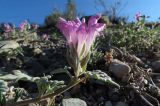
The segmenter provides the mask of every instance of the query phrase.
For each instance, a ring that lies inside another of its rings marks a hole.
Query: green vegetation
[[[47,100],[46,106],[55,105],[56,98],[68,90],[76,86],[80,83],[91,84],[95,85],[99,84],[110,87],[114,86],[117,91],[120,89],[120,93],[127,89],[127,90],[134,89],[137,94],[140,93],[148,92],[152,94],[151,88],[154,88],[154,92],[160,92],[159,88],[153,83],[151,74],[158,76],[160,74],[150,72],[151,63],[155,59],[149,56],[149,54],[158,54],[155,60],[158,60],[160,56],[160,26],[159,22],[147,22],[147,16],[138,14],[135,22],[127,22],[127,17],[119,17],[116,9],[119,8],[120,3],[115,4],[110,11],[103,4],[103,0],[99,0],[100,3],[106,11],[102,14],[102,18],[100,15],[93,18],[92,16],[82,16],[78,22],[67,20],[73,20],[80,14],[77,11],[74,1],[68,0],[66,11],[62,12],[57,9],[54,10],[53,13],[46,17],[44,25],[40,26],[36,24],[30,24],[27,20],[21,23],[19,27],[15,27],[14,25],[9,23],[1,24],[0,29],[0,101],[0,105],[15,106],[25,105],[31,103],[40,103]],[[118,67],[118,71],[127,67],[129,73],[122,74],[123,79],[118,79],[110,66],[117,66],[117,60],[113,62],[113,58],[117,58],[113,49],[118,51],[123,54],[122,58],[118,58],[121,61],[126,61],[123,63],[119,62],[120,65],[124,65],[124,67]],[[87,23],[82,33],[78,24]],[[99,22],[104,25],[100,27],[106,26],[105,30],[98,31]],[[60,16],[66,19],[61,21],[62,26],[57,24]],[[97,38],[92,36],[88,33],[90,29],[94,36],[97,34]],[[126,102],[129,98],[128,94],[127,97],[124,96]],[[159,97],[160,94],[157,93],[153,96]],[[88,23],[91,18],[92,24]],[[82,35],[87,36],[84,40]],[[97,63],[100,64],[100,68],[98,67]],[[93,37],[93,41],[89,39]],[[35,96],[31,95],[35,92]],[[69,22],[73,24],[70,26]],[[85,18],[86,22],[82,19]],[[77,32],[81,32],[81,35]],[[64,34],[65,38],[62,38]],[[135,62],[128,60],[134,60]],[[141,65],[141,68],[137,67]],[[143,63],[142,59],[145,60]],[[71,38],[71,34],[73,34]],[[127,74],[127,76],[123,76]]]

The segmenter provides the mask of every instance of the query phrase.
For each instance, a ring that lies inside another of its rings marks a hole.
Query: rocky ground
[[[87,68],[88,70],[92,71],[92,69],[96,70],[100,70],[105,73],[109,75],[112,79],[120,85],[120,89],[109,84],[105,85],[94,80],[88,80],[84,83],[81,83],[69,90],[61,94],[56,97],[56,105],[69,106],[159,106],[160,96],[160,52],[158,47],[157,51],[135,56],[135,55],[131,54],[126,51],[121,50],[115,47],[111,47],[110,50],[113,49],[113,51],[106,51],[103,57],[97,60],[94,65],[89,64]],[[65,41],[61,39],[62,40],[56,40],[44,42],[43,41],[39,41],[25,42],[20,40],[16,41],[0,41],[1,47],[1,51],[2,54],[0,58],[0,67],[1,67],[0,71],[10,74],[14,73],[14,70],[20,70],[25,73],[31,76],[37,77],[38,76],[50,75],[58,70],[62,68],[67,68],[72,73],[74,72],[69,67],[66,58],[66,46]],[[29,93],[29,98],[30,98],[37,93],[37,89],[36,84],[25,81],[19,81],[15,86],[23,88]],[[70,80],[67,74],[63,73],[58,73],[51,78],[53,79],[60,80],[64,80],[66,85]],[[5,50],[9,51],[8,48],[12,48],[11,53],[7,54],[2,53]],[[20,47],[22,49],[19,51],[13,51],[16,49]],[[32,106],[41,106],[36,104],[32,104]]]

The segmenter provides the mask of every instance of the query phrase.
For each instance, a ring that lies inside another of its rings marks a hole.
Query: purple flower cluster
[[[86,71],[86,66],[88,62],[90,55],[91,50],[91,46],[92,46],[96,38],[99,34],[102,30],[103,31],[106,25],[103,23],[98,23],[98,21],[101,17],[101,15],[91,16],[87,24],[86,23],[84,17],[81,21],[78,17],[76,20],[70,21],[66,21],[65,19],[61,18],[59,20],[57,26],[58,27],[65,37],[69,46],[69,48],[67,54],[68,61],[70,65],[74,70],[75,75],[78,79],[78,76],[82,74],[82,72]]]
[[[135,15],[135,19],[138,21],[140,21],[142,16],[143,15],[139,12]]]
[[[29,24],[27,20],[26,20],[19,25],[19,29],[20,31],[24,31],[27,27]]]
[[[98,21],[101,17],[101,15],[97,15],[95,16],[90,17],[90,18],[87,25],[85,22],[85,21],[84,17],[81,21],[78,17],[76,20],[70,21],[66,21],[65,19],[61,18],[59,20],[57,26],[64,35],[70,47],[74,47],[74,50],[75,48],[79,57],[82,50],[84,44],[86,47],[86,52],[90,51],[91,46],[93,43],[96,37],[98,36],[99,32],[100,32],[105,28],[105,24],[103,23],[98,23]]]
[[[4,24],[4,32],[7,33],[14,31],[13,30],[12,26],[8,24]]]

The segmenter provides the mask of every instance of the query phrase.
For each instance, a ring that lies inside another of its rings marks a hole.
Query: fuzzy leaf
[[[86,73],[89,78],[89,79],[93,79],[94,80],[98,83],[107,84],[108,85],[112,85],[116,87],[120,88],[120,85],[113,81],[110,76],[109,76],[105,73],[100,70],[93,70],[95,71],[90,72],[92,71],[87,71]]]
[[[6,105],[6,98],[2,93],[1,91],[0,93],[0,105],[3,106],[5,103]]]
[[[0,80],[0,92],[6,92],[8,90],[8,86],[7,82],[6,82],[2,80]]]
[[[86,67],[90,57],[90,53],[89,53],[85,56],[87,57],[84,57],[81,61],[81,66],[84,72],[86,69]]]

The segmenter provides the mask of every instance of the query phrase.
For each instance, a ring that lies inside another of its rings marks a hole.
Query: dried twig
[[[151,100],[156,104],[158,104],[155,106],[160,106],[159,102],[156,98],[145,92],[142,92],[143,95],[147,97],[147,98]]]
[[[155,106],[147,100],[144,96],[140,94],[141,95],[139,95],[144,102],[150,106]]]

